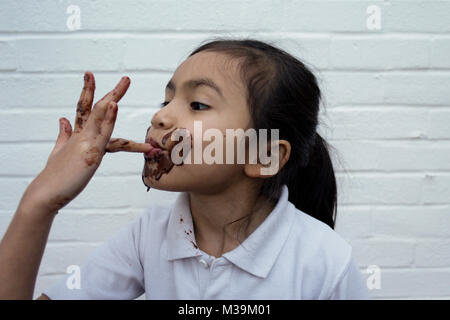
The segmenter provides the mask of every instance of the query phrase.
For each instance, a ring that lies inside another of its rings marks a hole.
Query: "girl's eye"
[[[194,110],[203,110],[211,108],[207,105],[203,104],[199,102],[192,102],[191,104],[191,108]]]
[[[192,102],[191,104],[191,108],[194,110],[203,110],[211,108],[207,105],[203,104],[199,102]],[[162,108],[171,102],[169,101],[165,101],[159,104],[160,108]]]

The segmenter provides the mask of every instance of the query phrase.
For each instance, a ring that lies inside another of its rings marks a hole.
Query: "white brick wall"
[[[337,231],[353,245],[356,258],[363,273],[370,264],[381,267],[381,288],[369,291],[374,299],[450,298],[450,1],[243,1],[105,0],[101,1],[1,0],[0,9],[0,234],[4,233],[27,185],[42,169],[53,146],[58,130],[58,118],[64,116],[73,122],[84,70],[93,70],[97,81],[96,98],[101,97],[125,74],[133,79],[129,91],[121,101],[114,136],[142,141],[156,106],[163,99],[163,87],[175,69],[195,46],[213,36],[247,36],[274,42],[312,66],[320,80],[325,98],[320,130],[339,153],[333,155],[338,169],[339,189],[339,205]],[[37,280],[35,296],[65,273],[67,266],[82,263],[91,250],[106,240],[153,201],[173,201],[176,194],[153,190],[147,194],[141,180],[142,157],[126,152],[106,157],[94,178],[80,196],[62,210],[55,220]],[[81,11],[81,30],[70,31],[66,25],[68,5],[78,5]],[[368,5],[378,5],[381,10],[381,30],[368,30],[366,26]]]

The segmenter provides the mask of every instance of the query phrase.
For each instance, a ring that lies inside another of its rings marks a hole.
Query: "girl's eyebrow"
[[[211,88],[214,90],[225,100],[224,96],[221,89],[220,88],[212,79],[208,78],[200,78],[196,79],[191,79],[184,82],[183,86],[188,89],[192,90],[200,86],[206,86]],[[170,79],[165,88],[172,91],[176,91],[176,86]]]

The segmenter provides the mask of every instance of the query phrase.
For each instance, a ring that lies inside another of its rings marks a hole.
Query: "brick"
[[[415,72],[395,72],[383,75],[384,88],[385,92],[384,99],[384,103],[392,103],[424,105],[450,105],[450,98],[448,94],[448,89],[450,86],[450,72]]]
[[[330,55],[331,65],[333,69],[368,69],[379,70],[402,69],[427,68],[429,64],[429,38],[424,36],[420,37],[391,36],[381,37],[364,37],[351,35],[353,36],[334,36],[331,42]]]
[[[344,104],[374,104],[383,102],[384,85],[380,74],[364,72],[360,72],[356,73],[352,72],[346,72],[326,71],[316,75],[318,76],[320,87],[322,91],[324,100],[326,106],[332,106]]]
[[[337,171],[343,171],[349,170],[356,171],[360,170],[367,171],[373,170],[394,172],[409,171],[438,170],[450,170],[450,143],[446,141],[396,141],[382,140],[378,141],[362,140],[347,140],[345,141],[334,141],[330,143],[337,151],[333,153]]]
[[[122,39],[96,38],[87,39],[81,38],[39,38],[37,39],[34,38],[30,39],[23,39],[17,40],[17,50],[19,54],[19,71],[35,72],[40,71],[45,72],[64,71],[78,71],[82,75],[86,70],[105,71],[117,71],[121,66],[121,62],[123,58],[124,44]]]
[[[430,59],[431,61],[430,65],[434,68],[450,68],[450,62],[448,57],[450,56],[450,40],[449,36],[444,38],[437,38],[433,39],[432,44],[431,51],[431,55]]]
[[[450,175],[447,173],[427,173],[423,188],[423,192],[422,199],[425,204],[445,204],[449,203],[450,199],[449,197],[450,193]]]
[[[418,174],[411,174],[407,173],[401,174],[384,174],[362,173],[337,173],[338,195],[338,204],[416,204],[420,203],[422,187],[426,177]],[[443,197],[442,193],[440,196]]]
[[[371,265],[376,265],[381,268],[386,267],[409,267],[413,264],[415,244],[414,240],[387,240],[377,239],[361,240],[359,239],[352,242],[353,253],[355,258],[358,262],[359,266],[367,267]]]
[[[0,70],[5,71],[9,71],[16,70],[17,68],[17,51],[15,43],[15,41],[1,40],[0,38]]]
[[[337,108],[331,108],[321,113],[321,122],[326,125],[327,134],[329,139],[337,140],[344,139],[354,140],[365,139],[410,139],[425,138],[427,131],[426,121],[424,121],[432,111],[422,108],[416,108],[414,107],[406,108],[391,106],[369,107],[361,107],[357,105],[349,105]]]
[[[427,129],[427,136],[431,138],[438,139],[446,139],[450,138],[450,125],[449,127],[450,119],[450,110],[437,110],[430,113],[428,118]]]
[[[450,253],[448,249],[450,246],[450,240],[445,239],[443,240],[423,240],[417,243],[416,253],[415,258],[415,266],[420,267],[446,267],[450,266]]]
[[[418,206],[380,206],[373,209],[372,220],[372,231],[374,237],[382,237],[413,238],[418,239],[425,238],[439,238],[450,237],[450,230],[448,226],[450,223],[450,205],[428,206],[416,205]]]
[[[450,26],[448,23],[448,14],[450,11],[450,3],[445,1],[399,1],[390,3],[390,8],[386,12],[386,30],[392,32],[425,32],[442,33],[450,31]]]
[[[418,297],[433,297],[446,296],[450,295],[450,288],[448,284],[450,281],[450,271],[445,269],[406,269],[402,268],[396,269],[391,269],[383,268],[381,271],[381,288],[368,291],[372,298],[378,298],[396,298],[407,297],[411,298]]]
[[[383,13],[386,4],[375,1],[306,1],[304,2],[294,1],[285,3],[284,10],[282,30],[289,31],[305,31],[316,32],[320,31],[333,32],[372,32],[367,29],[366,23],[367,15],[366,10],[369,5],[377,4]]]

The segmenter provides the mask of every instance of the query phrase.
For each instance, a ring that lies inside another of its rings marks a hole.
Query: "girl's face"
[[[154,116],[146,137],[151,138],[161,144],[163,136],[177,128],[187,128],[191,134],[192,144],[199,143],[198,137],[194,136],[194,121],[201,121],[202,129],[202,134],[208,129],[218,129],[222,134],[223,155],[226,155],[226,142],[225,137],[226,129],[241,129],[245,130],[251,127],[252,123],[246,100],[246,90],[239,78],[237,62],[220,53],[212,52],[199,52],[183,62],[174,73],[165,90],[165,104]],[[202,155],[202,164],[194,164],[193,147],[188,156],[191,162],[180,166],[174,165],[168,173],[162,174],[159,180],[151,177],[143,177],[145,185],[158,189],[172,191],[189,191],[203,193],[215,193],[241,179],[245,179],[244,164],[237,164],[237,160],[232,164],[225,164],[225,157],[222,164],[206,164]],[[202,152],[213,141],[205,141],[201,140]],[[235,139],[235,160],[238,139]]]

